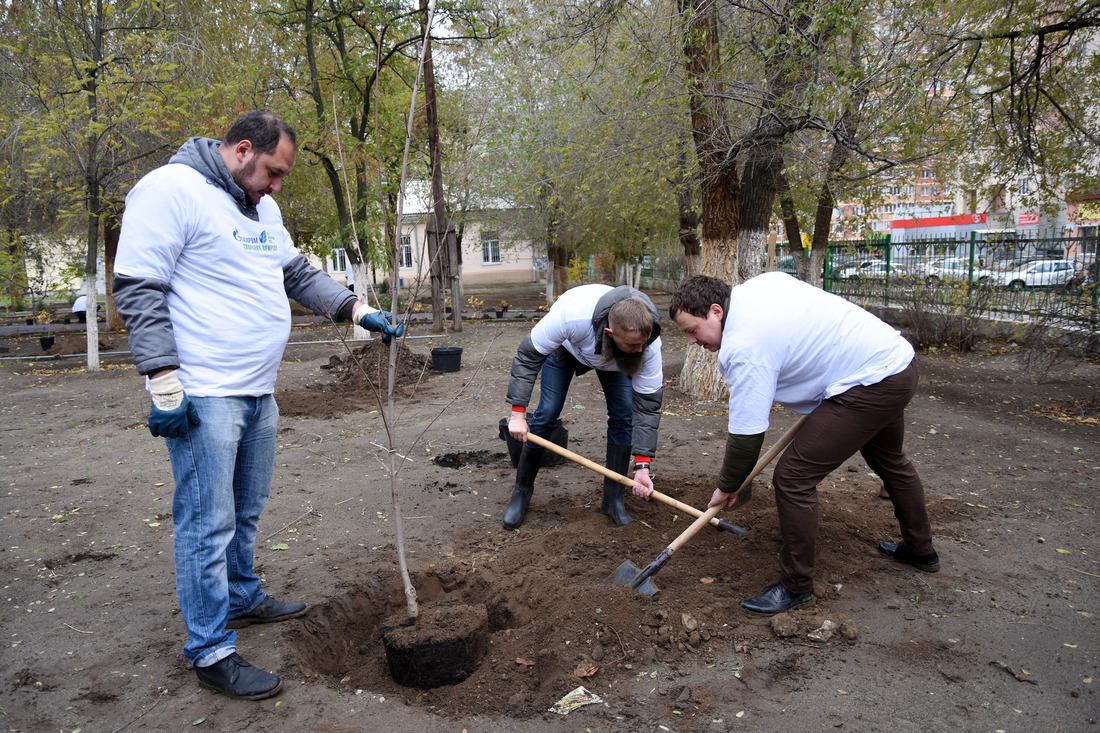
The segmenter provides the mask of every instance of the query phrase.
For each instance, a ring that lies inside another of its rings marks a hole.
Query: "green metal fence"
[[[1100,261],[1097,257],[1099,237],[1071,237],[1041,236],[1019,239],[1014,232],[976,231],[964,236],[893,241],[889,238],[834,242],[828,247],[821,275],[823,288],[861,304],[891,307],[918,299],[933,303],[957,302],[961,297],[978,303],[990,319],[1023,320],[1053,317],[1070,325],[1096,332],[1100,321]],[[642,267],[643,288],[648,280],[674,284],[682,279],[682,268],[674,258],[655,258]],[[797,275],[794,255],[782,244],[776,251],[774,269]]]
[[[1100,263],[1097,257],[1098,237],[1050,237],[1019,239],[973,232],[966,238],[940,238],[892,242],[888,240],[834,243],[828,249],[821,279],[825,289],[862,304],[876,302],[886,306],[915,298],[945,302],[963,297],[978,301],[990,317],[1010,319],[1044,317],[1052,315],[1093,331],[1097,330]],[[780,270],[793,266],[793,257],[783,251],[775,258]]]

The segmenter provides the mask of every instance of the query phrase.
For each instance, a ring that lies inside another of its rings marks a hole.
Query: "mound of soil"
[[[382,343],[380,339],[373,339],[364,345],[354,348],[344,355],[332,355],[320,369],[333,376],[302,389],[279,391],[276,395],[281,415],[330,419],[351,412],[384,403],[389,383],[390,346]],[[399,341],[397,347],[394,375],[395,395],[408,396],[420,384],[433,375],[430,356],[415,352]]]

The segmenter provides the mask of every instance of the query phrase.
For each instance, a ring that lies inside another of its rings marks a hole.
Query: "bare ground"
[[[376,400],[340,343],[288,346],[277,395],[282,413],[275,482],[259,535],[257,561],[269,594],[312,604],[303,619],[238,631],[241,654],[286,679],[283,693],[263,702],[237,702],[200,690],[181,653],[184,635],[174,592],[171,553],[171,472],[163,444],[147,434],[145,391],[123,355],[104,357],[105,371],[88,375],[77,360],[0,362],[2,493],[0,711],[7,729],[25,731],[211,730],[568,731],[583,730],[670,731],[1072,731],[1097,730],[1100,554],[1096,536],[1100,454],[1100,375],[1091,364],[1039,380],[1018,371],[1013,355],[991,345],[965,357],[921,355],[922,385],[910,409],[908,446],[925,482],[943,570],[932,576],[890,563],[876,554],[877,542],[898,537],[894,519],[866,465],[854,458],[823,483],[817,605],[776,622],[742,614],[736,603],[777,578],[778,529],[766,471],[750,505],[724,518],[749,530],[745,538],[705,529],[672,558],[655,579],[662,592],[651,599],[607,580],[623,560],[644,566],[688,525],[690,518],[663,505],[627,500],[634,523],[617,528],[599,513],[601,477],[573,462],[542,469],[526,522],[514,533],[499,526],[514,474],[497,431],[511,355],[531,322],[520,317],[469,322],[462,333],[433,337],[423,322],[411,325],[397,373],[399,487],[415,583],[421,603],[484,603],[489,612],[489,651],[479,669],[461,684],[428,690],[400,687],[389,677],[379,627],[404,605],[397,569],[384,429]],[[689,402],[675,387],[685,342],[672,332],[665,337],[667,387],[656,473],[659,490],[702,508],[710,494],[724,443],[725,405]],[[565,417],[571,450],[600,462],[604,451],[602,404],[597,379],[577,378]],[[604,699],[563,717],[547,712],[554,702],[581,684]],[[443,374],[424,367],[433,346],[463,346],[461,370]],[[36,337],[6,340],[7,355],[42,352]],[[295,328],[296,342],[332,340],[331,327]],[[794,421],[791,413],[776,410],[768,443]],[[841,627],[827,642],[807,637],[827,619]],[[376,344],[354,345],[363,363],[380,365]],[[104,350],[121,349],[117,335],[104,334]]]

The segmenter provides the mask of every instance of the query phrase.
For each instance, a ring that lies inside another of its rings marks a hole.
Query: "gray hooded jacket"
[[[139,373],[146,374],[164,368],[179,368],[179,362],[167,300],[172,283],[117,274],[113,281],[113,294],[116,305],[126,324],[132,357]],[[310,264],[304,256],[300,254],[283,268],[284,288],[288,296],[319,314],[331,313],[342,319],[349,319],[356,296],[326,274]],[[187,141],[171,159],[169,164],[187,165],[206,176],[207,182],[223,190],[232,197],[242,214],[258,221],[256,206],[250,202],[244,192],[233,180],[218,151],[219,141],[208,138],[194,137]]]
[[[663,387],[648,395],[633,391],[632,404],[632,449],[634,454],[653,457],[655,453],[663,398]],[[506,401],[512,405],[528,407],[536,379],[548,355],[543,355],[536,349],[529,333],[521,343],[513,360]],[[659,338],[661,329],[659,313],[649,297],[637,289],[627,286],[620,286],[610,290],[598,300],[592,315],[592,326],[596,341],[595,352],[602,355],[604,329],[608,327],[609,312],[614,304],[632,297],[643,302],[653,317],[653,329],[646,343],[646,349]],[[572,367],[577,375],[586,372],[591,368],[579,363],[565,347],[561,346],[553,352],[555,362],[564,368]]]

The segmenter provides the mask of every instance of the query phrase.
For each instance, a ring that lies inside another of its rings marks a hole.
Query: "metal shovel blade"
[[[651,578],[646,578],[644,582],[636,586],[634,584],[637,578],[643,571],[628,560],[623,562],[616,570],[611,580],[614,583],[627,585],[632,587],[639,592],[648,596],[653,596],[660,590],[653,583]]]

